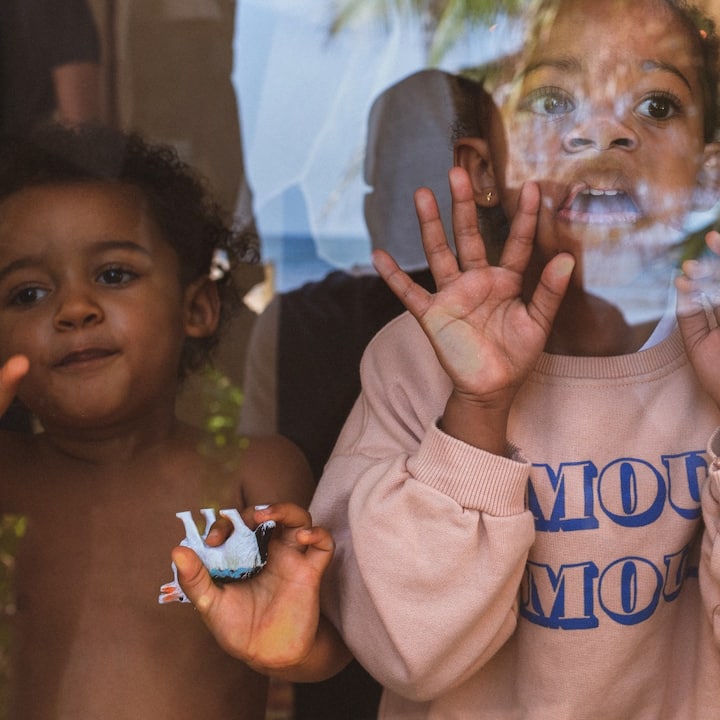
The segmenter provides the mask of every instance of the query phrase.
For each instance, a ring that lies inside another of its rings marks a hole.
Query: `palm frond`
[[[415,17],[421,20],[428,33],[429,65],[437,65],[468,28],[474,25],[486,24],[501,14],[517,14],[527,4],[527,0],[335,0],[333,18],[330,28],[331,34],[336,34],[353,24],[373,22],[389,27],[394,17]]]
[[[422,4],[422,0],[334,0],[333,18],[330,27],[330,33],[334,35],[355,24],[372,22],[389,27],[393,14],[411,14],[417,11],[415,6]]]

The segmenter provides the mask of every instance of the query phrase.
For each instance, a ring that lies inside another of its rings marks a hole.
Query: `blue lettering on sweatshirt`
[[[706,453],[693,451],[681,454],[661,456],[661,468],[639,458],[618,458],[599,470],[591,461],[561,463],[556,470],[546,464],[534,464],[528,487],[528,506],[534,516],[536,532],[575,532],[590,531],[599,527],[601,516],[624,528],[641,528],[652,524],[669,508],[681,518],[694,524],[700,515],[700,488],[709,471]],[[619,558],[600,568],[592,561],[579,561],[555,567],[535,561],[527,562],[520,597],[520,614],[529,621],[544,627],[569,630],[594,628],[599,625],[601,615],[623,625],[633,625],[645,621],[653,614],[661,600],[671,603],[678,597],[685,579],[698,572],[690,563],[690,545],[665,554],[663,567],[658,567],[649,559],[634,555]]]

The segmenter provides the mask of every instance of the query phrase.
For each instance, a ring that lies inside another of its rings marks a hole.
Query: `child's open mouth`
[[[584,187],[571,194],[561,208],[558,214],[560,218],[568,222],[592,224],[615,225],[636,223],[640,219],[641,214],[632,198],[624,191],[619,189],[607,189]]]

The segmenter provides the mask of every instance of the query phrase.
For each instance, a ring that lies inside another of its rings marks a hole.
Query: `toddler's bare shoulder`
[[[277,435],[251,436],[244,438],[243,449],[238,469],[238,480],[242,485],[242,492],[249,505],[286,501],[293,502],[307,508],[314,489],[314,483],[310,469],[304,456],[297,446],[285,437]]]

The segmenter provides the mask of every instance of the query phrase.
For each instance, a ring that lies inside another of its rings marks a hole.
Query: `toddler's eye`
[[[655,120],[667,120],[673,117],[680,112],[681,108],[679,101],[672,95],[665,93],[656,93],[647,98],[640,103],[637,108],[637,112],[643,116]]]
[[[529,93],[522,104],[522,109],[539,115],[556,116],[564,115],[570,113],[575,110],[575,103],[571,95],[560,88],[554,87],[542,87]]]
[[[97,281],[102,284],[114,285],[125,284],[129,283],[138,276],[133,272],[120,267],[111,267],[102,271],[98,276]]]
[[[48,295],[49,291],[38,287],[24,287],[13,293],[10,297],[9,304],[14,305],[22,305],[20,306],[32,305],[42,300]]]

